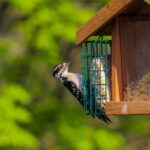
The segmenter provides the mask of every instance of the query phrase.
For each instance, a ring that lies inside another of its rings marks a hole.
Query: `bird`
[[[53,77],[54,77],[66,87],[74,96],[79,102],[83,107],[84,105],[82,90],[82,80],[83,76],[81,74],[77,73],[73,73],[68,71],[69,67],[69,63],[61,63],[57,65],[52,69],[52,73]],[[111,121],[106,114],[104,109],[98,109],[99,113],[97,114],[96,115],[97,118],[108,124],[112,123],[111,122]],[[94,117],[95,117],[95,114],[91,113],[93,114],[90,113],[90,105],[88,101],[87,108],[88,106],[88,110],[89,112],[87,113],[93,115],[91,116]],[[93,113],[95,109],[93,106],[93,111]],[[96,105],[92,105],[94,106]]]

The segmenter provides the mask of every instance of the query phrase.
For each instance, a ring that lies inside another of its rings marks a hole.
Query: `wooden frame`
[[[150,0],[113,0],[104,7],[92,18],[85,24],[81,26],[77,32],[76,39],[77,46],[83,42],[91,36],[96,35],[103,35],[105,32],[105,35],[110,34],[112,35],[112,101],[106,103],[106,113],[109,115],[126,115],[131,114],[135,115],[144,114],[150,114],[150,98],[145,100],[141,99],[141,101],[132,101],[125,99],[124,95],[125,89],[134,78],[135,75],[134,70],[132,65],[129,64],[134,63],[134,62],[127,63],[127,61],[133,57],[135,58],[134,51],[138,53],[142,50],[144,51],[143,45],[148,45],[146,50],[150,50],[150,40],[145,42],[145,39],[150,39],[150,27],[149,29],[150,23]],[[146,67],[142,66],[144,68],[146,68],[149,63],[145,62],[148,60],[143,57],[142,58]],[[131,52],[133,53],[128,58],[128,54]],[[141,57],[139,53],[138,56],[135,60]],[[130,19],[132,19],[136,22],[131,22]],[[148,70],[144,69],[143,74]],[[138,23],[139,19],[143,23]],[[143,21],[149,21],[148,24]],[[144,30],[141,28],[144,24]],[[135,41],[132,44],[132,38]],[[149,52],[144,55],[150,55]],[[143,30],[146,34],[142,34]],[[138,47],[133,47],[136,45]]]
[[[134,62],[132,60],[131,62],[136,63],[136,61],[139,57],[140,53],[137,58],[136,58],[137,52],[144,51],[144,46],[145,46],[149,49],[150,49],[150,45],[146,46],[150,42],[149,38],[150,28],[149,29],[150,23],[150,17],[146,16],[135,17],[135,18],[128,16],[120,16],[115,19],[112,30],[112,101],[106,103],[106,110],[107,114],[112,115],[123,115],[132,114],[136,115],[137,114],[150,114],[150,98],[146,101],[145,101],[141,99],[141,101],[125,101],[124,97],[124,93],[125,87],[127,87],[129,83],[133,80],[135,75],[132,70],[134,70],[131,66],[133,65],[130,63],[128,65],[127,61],[129,61],[129,57],[133,56],[134,59],[136,59]],[[143,58],[146,65],[146,69],[142,72],[144,73],[148,72],[150,67],[149,62]],[[143,56],[149,55],[150,52],[145,53],[147,54],[143,54]],[[141,35],[140,39],[135,35]],[[140,68],[139,71],[144,69],[142,68]],[[131,54],[129,55],[132,51],[132,55]],[[133,46],[136,45],[136,47]]]

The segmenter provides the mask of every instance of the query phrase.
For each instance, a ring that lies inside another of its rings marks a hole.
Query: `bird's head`
[[[55,78],[60,79],[61,78],[63,74],[68,72],[69,63],[62,63],[57,65],[53,68],[52,73],[52,74]]]

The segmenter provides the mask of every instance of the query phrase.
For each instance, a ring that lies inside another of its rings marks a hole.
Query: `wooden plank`
[[[119,18],[117,18],[114,23],[112,33],[112,101],[118,101],[123,100],[123,94],[122,77],[122,65],[121,50],[120,35],[120,31]]]
[[[140,100],[142,101],[126,101],[122,102],[124,101],[120,102],[107,102],[106,105],[106,114],[111,115],[137,115],[142,114],[140,115],[144,114],[142,115],[146,114],[150,114],[150,100],[148,101],[144,101]]]
[[[85,24],[81,26],[77,32],[76,39],[76,43],[79,44],[85,40],[91,35],[100,29],[110,21],[113,19],[120,13],[127,8],[129,4],[133,3],[133,2],[137,0],[113,0],[109,3],[99,11],[98,12],[98,13]]]

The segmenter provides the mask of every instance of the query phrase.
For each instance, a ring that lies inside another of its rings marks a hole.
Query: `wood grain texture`
[[[122,77],[122,56],[121,51],[120,34],[120,29],[119,18],[117,18],[114,23],[112,33],[112,101],[119,101],[123,100],[123,94]]]
[[[140,99],[143,99],[142,96],[144,97],[147,96],[150,100],[150,96],[147,90],[149,89],[145,88],[149,83],[149,82],[150,81],[144,79],[149,73],[150,75],[150,58],[149,60],[150,52],[150,17],[149,20],[143,16],[143,19],[142,17],[138,18],[126,17],[120,17],[120,32],[121,40],[122,52],[123,80],[123,88],[125,92],[123,93],[125,93],[127,88],[130,89],[130,93],[133,93],[132,91],[136,91],[134,93],[140,93],[139,96],[136,96],[132,95],[132,100],[137,100],[140,95]],[[141,87],[144,87],[144,90],[142,95],[141,91]],[[140,81],[143,81],[145,80],[145,84]],[[138,88],[138,84],[142,84],[139,86]],[[129,98],[129,92],[127,95]],[[144,95],[145,92],[146,93],[148,95]]]
[[[133,2],[137,0],[113,0],[105,6],[99,11],[98,12],[94,17],[90,19],[87,23],[82,26],[81,26],[77,32],[76,39],[76,43],[79,44],[89,37],[91,35],[99,30],[110,21],[115,18],[118,14],[127,8],[129,4],[133,3]]]
[[[127,102],[129,101],[119,102],[107,102],[106,105],[106,114],[111,115],[137,115],[141,114],[142,115],[146,114],[150,114],[150,100],[148,101],[144,101],[140,100],[142,101],[131,101]]]

